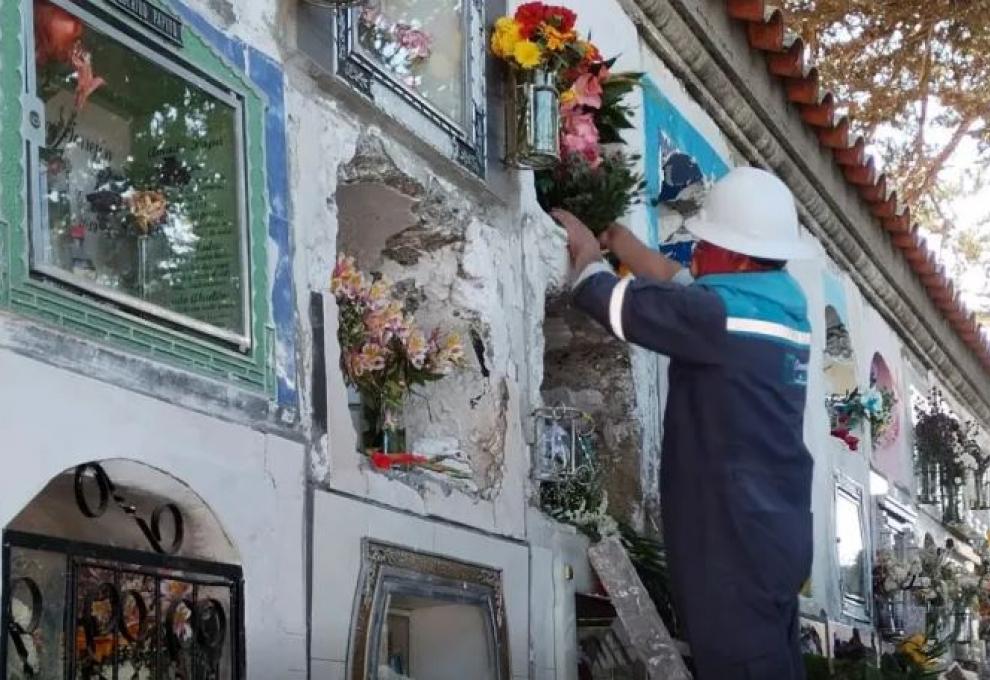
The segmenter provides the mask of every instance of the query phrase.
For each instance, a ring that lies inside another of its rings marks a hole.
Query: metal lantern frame
[[[581,440],[594,432],[594,422],[590,415],[580,409],[569,406],[546,406],[535,409],[532,414],[533,422],[533,449],[532,472],[534,480],[542,482],[560,482],[573,477],[589,462],[582,447]],[[563,444],[567,448],[562,450],[554,450],[555,445]],[[553,437],[563,436],[562,441],[554,442]]]
[[[560,139],[561,119],[558,86],[556,72],[545,69],[524,70],[510,66],[508,74],[508,90],[506,102],[505,124],[506,144],[505,161],[508,166],[520,169],[548,169],[560,161]]]

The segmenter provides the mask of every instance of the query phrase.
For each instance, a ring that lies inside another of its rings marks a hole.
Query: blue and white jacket
[[[811,491],[813,463],[802,438],[811,336],[804,294],[795,280],[783,271],[706,276],[694,281],[683,271],[671,282],[616,277],[603,263],[596,263],[584,271],[574,289],[575,304],[619,338],[671,358],[661,464],[661,505],[674,591],[692,646],[719,639],[723,651],[750,654],[774,643],[770,630],[786,607],[794,604],[801,585],[809,575],[812,555]]]

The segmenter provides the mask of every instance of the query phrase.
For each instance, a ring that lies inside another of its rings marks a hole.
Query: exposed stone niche
[[[595,421],[597,432],[597,453],[604,471],[610,514],[617,519],[637,525],[641,523],[643,491],[641,468],[643,441],[643,424],[637,419],[636,392],[629,347],[612,336],[573,305],[569,293],[549,296],[546,304],[544,381],[541,392],[545,404],[574,406],[590,414]]]
[[[464,283],[475,283],[463,267],[469,229],[479,219],[477,207],[442,185],[440,181],[424,172],[423,180],[401,170],[379,137],[366,132],[359,141],[353,158],[338,168],[338,188],[335,197],[339,217],[338,252],[354,255],[362,269],[389,277],[404,297],[407,307],[427,333],[433,326],[460,333],[466,347],[467,367],[436,384],[418,387],[408,401],[403,415],[411,450],[422,455],[455,455],[452,465],[471,475],[469,483],[426,472],[392,472],[388,474],[425,494],[432,490],[447,494],[457,491],[485,499],[497,496],[502,484],[510,402],[508,378],[492,367],[492,319],[482,319],[479,310],[462,305],[456,290]]]

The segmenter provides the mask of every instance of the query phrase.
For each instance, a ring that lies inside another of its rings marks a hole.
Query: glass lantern
[[[583,449],[581,440],[593,431],[593,423],[589,415],[576,408],[563,406],[537,408],[533,413],[534,424],[533,477],[539,482],[559,482],[575,475],[585,462]]]
[[[506,163],[512,167],[534,169],[553,167],[560,159],[560,105],[556,74],[546,69],[522,70],[510,67],[506,115]]]
[[[972,614],[969,608],[959,608],[954,612],[956,637],[955,640],[958,644],[966,645],[971,644],[973,640],[972,632]]]

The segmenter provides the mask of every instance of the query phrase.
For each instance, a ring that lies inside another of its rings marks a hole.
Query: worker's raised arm
[[[634,234],[625,227],[619,224],[612,224],[599,238],[599,242],[610,251],[637,277],[646,277],[660,281],[670,281],[683,270],[680,264],[668,258],[658,251],[648,247]]]
[[[727,335],[725,305],[716,293],[701,287],[648,279],[620,278],[592,263],[591,268],[580,280],[574,291],[575,304],[619,338],[680,361],[703,364],[717,364],[724,360],[724,346]]]

